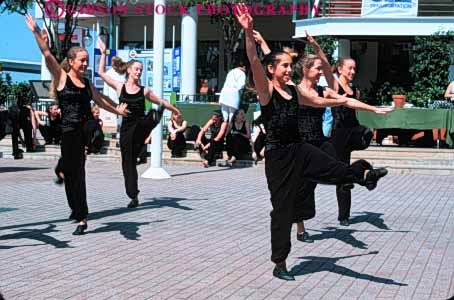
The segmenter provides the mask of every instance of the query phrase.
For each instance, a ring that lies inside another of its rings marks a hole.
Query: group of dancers
[[[297,236],[299,240],[310,241],[310,236],[305,232],[303,221],[315,216],[315,202],[314,191],[317,183],[336,185],[340,208],[339,219],[343,225],[347,225],[351,203],[351,189],[355,182],[373,191],[380,179],[388,173],[385,168],[373,168],[366,160],[359,160],[350,164],[350,151],[366,148],[371,138],[371,133],[357,122],[354,109],[364,109],[386,114],[389,110],[367,105],[355,99],[355,90],[349,85],[355,73],[354,61],[350,59],[342,60],[339,67],[340,79],[335,80],[326,57],[312,37],[308,36],[309,41],[317,51],[317,55],[306,56],[296,62],[289,52],[277,50],[267,52],[263,62],[258,57],[255,41],[257,35],[253,28],[253,19],[244,7],[237,11],[236,16],[245,33],[246,50],[261,109],[261,117],[266,131],[265,152],[265,172],[272,205],[271,220],[271,259],[275,264],[272,275],[283,280],[295,280],[287,270],[286,260],[291,248],[290,236],[292,224],[297,223]],[[130,200],[127,207],[134,208],[139,205],[138,176],[136,166],[136,160],[145,139],[160,120],[164,109],[170,110],[176,118],[181,115],[178,109],[160,98],[147,88],[139,85],[143,67],[141,61],[133,60],[123,64],[122,69],[126,76],[126,83],[115,80],[105,71],[106,47],[100,40],[101,57],[98,73],[107,84],[116,90],[120,104],[116,105],[110,98],[98,92],[89,80],[83,77],[88,65],[88,53],[83,47],[72,47],[68,52],[66,61],[69,68],[62,68],[50,51],[44,30],[40,30],[32,16],[27,13],[26,22],[36,40],[51,74],[62,115],[61,158],[58,166],[59,175],[64,181],[67,200],[72,212],[70,218],[78,222],[74,235],[83,235],[87,227],[88,206],[86,198],[85,165],[87,141],[85,126],[91,117],[90,106],[91,98],[99,106],[113,113],[123,116],[120,132],[121,157],[126,193]],[[322,116],[324,108],[333,105],[334,127],[331,139],[324,138],[322,130]],[[302,81],[296,85],[290,80],[294,67],[304,75]],[[328,83],[328,88],[322,89],[317,85],[322,69]],[[160,106],[156,110],[151,110],[145,115],[145,99]]]

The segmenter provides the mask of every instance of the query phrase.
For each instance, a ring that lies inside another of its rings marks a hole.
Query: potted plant
[[[401,87],[399,86],[395,86],[391,88],[390,93],[394,102],[394,106],[397,108],[403,108],[405,104],[406,100],[405,90]]]

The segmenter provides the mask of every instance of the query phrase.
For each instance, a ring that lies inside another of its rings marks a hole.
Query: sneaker
[[[314,241],[309,234],[306,231],[301,234],[298,234],[297,232],[297,240],[303,242],[309,243],[313,243]]]
[[[372,190],[376,188],[378,180],[388,174],[388,172],[386,168],[376,168],[378,169],[373,169],[368,172],[366,176],[366,178],[364,182],[365,187],[369,190]]]
[[[290,274],[287,270],[285,266],[280,266],[276,265],[273,271],[273,276],[280,279],[288,281],[293,281],[295,280],[294,276]]]

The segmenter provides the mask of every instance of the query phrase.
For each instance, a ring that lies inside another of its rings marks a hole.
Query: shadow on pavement
[[[406,286],[408,284],[397,282],[391,279],[383,278],[357,272],[340,265],[336,264],[339,260],[362,256],[374,254],[378,254],[378,251],[373,251],[366,254],[353,255],[349,256],[337,257],[324,257],[310,256],[298,257],[305,260],[291,269],[289,272],[296,276],[300,276],[318,272],[326,271],[336,273],[343,276],[353,277],[352,278],[365,280],[389,285]]]
[[[45,244],[51,245],[57,248],[72,248],[68,243],[70,241],[62,241],[58,240],[51,236],[46,234],[54,232],[58,232],[60,230],[55,230],[56,225],[50,223],[47,228],[41,229],[24,229],[16,230],[20,232],[0,236],[0,240],[6,240],[27,239],[39,241]]]
[[[312,240],[321,240],[333,238],[348,244],[356,248],[363,249],[367,249],[367,244],[357,239],[353,235],[353,233],[358,232],[376,232],[391,233],[398,232],[407,233],[411,231],[370,231],[364,230],[346,229],[342,229],[335,227],[326,227],[325,230],[317,230],[309,229],[312,231],[316,231],[321,233],[319,234],[311,235]]]
[[[0,173],[17,172],[24,171],[41,170],[45,169],[49,169],[51,168],[37,167],[0,167]]]
[[[0,213],[12,211],[18,210],[18,208],[14,208],[0,207]]]
[[[390,230],[390,228],[385,224],[382,216],[385,214],[381,213],[377,213],[365,211],[364,211],[359,215],[355,216],[349,220],[350,224],[354,224],[366,222],[380,229],[386,230]]]
[[[146,199],[152,201],[141,202],[137,208],[131,209],[125,207],[121,207],[90,213],[88,216],[88,221],[96,220],[108,217],[122,215],[122,214],[131,213],[143,210],[158,208],[168,207],[180,209],[185,210],[194,210],[187,206],[182,205],[178,202],[187,201],[196,201],[209,200],[207,199],[193,199],[170,197],[157,197]],[[33,226],[46,225],[56,223],[68,222],[69,221],[66,217],[62,219],[58,219],[38,222],[21,224],[0,227],[0,230],[14,229],[19,228]]]
[[[157,223],[164,222],[164,220],[158,220],[151,222],[144,222],[140,223],[136,222],[114,222],[102,223],[106,226],[95,229],[92,231],[87,231],[87,233],[101,233],[118,231],[123,236],[128,240],[138,240],[142,236],[138,233],[139,227],[144,225],[148,225],[152,223]]]

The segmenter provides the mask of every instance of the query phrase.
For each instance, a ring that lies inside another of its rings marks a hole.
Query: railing
[[[422,16],[426,17],[429,16],[434,17],[438,16],[447,17],[454,17],[454,0],[419,0],[418,5],[418,16]]]
[[[217,103],[219,99],[219,93],[214,93],[216,94],[210,93],[200,93],[196,94],[178,94],[177,101],[179,103]]]
[[[331,17],[361,17],[361,12],[362,0],[321,0],[321,4],[319,5],[319,11],[321,7],[321,12],[318,16]]]

